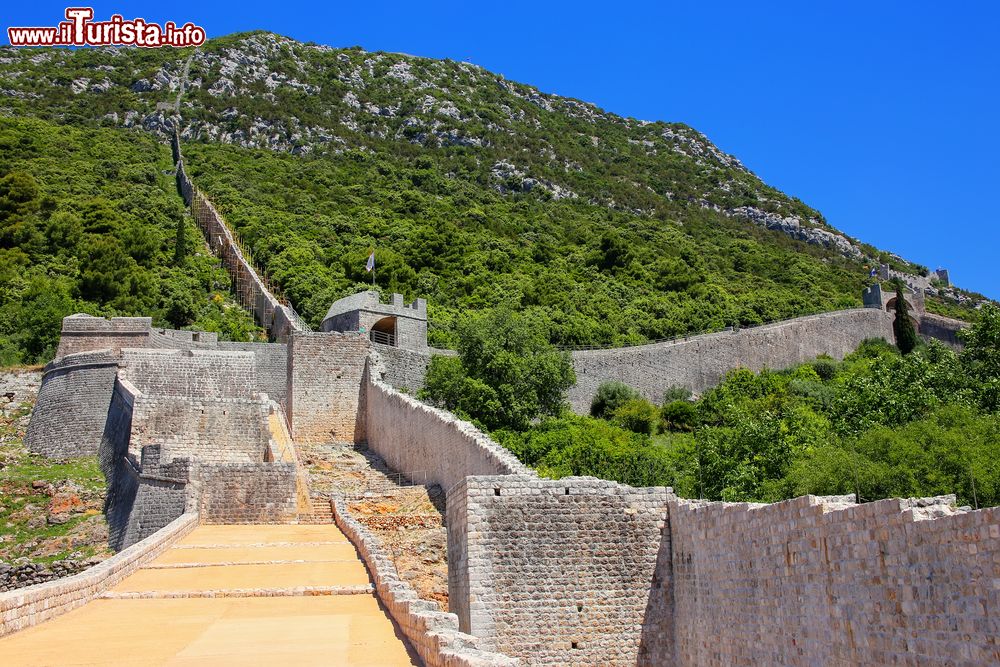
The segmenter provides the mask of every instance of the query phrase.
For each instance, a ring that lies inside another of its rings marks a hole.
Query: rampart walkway
[[[152,562],[91,603],[45,623],[0,639],[0,661],[5,665],[219,665],[223,664],[368,665],[411,665],[420,663],[374,597],[368,574],[349,541],[334,524],[317,525],[280,525],[200,526]]]

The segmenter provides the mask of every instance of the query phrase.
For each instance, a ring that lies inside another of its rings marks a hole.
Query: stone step
[[[374,593],[374,587],[371,583],[364,585],[334,586],[311,586],[268,588],[222,589],[166,591],[155,590],[133,591],[106,591],[100,595],[98,599],[174,599],[197,598],[231,598],[276,597],[328,596],[339,595],[365,595]]]

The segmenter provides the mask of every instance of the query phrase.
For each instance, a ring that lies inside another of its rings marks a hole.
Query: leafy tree
[[[673,431],[684,431],[689,432],[693,431],[698,423],[698,413],[694,404],[685,400],[674,400],[664,404],[661,410],[661,419],[665,429]]]
[[[985,304],[981,310],[978,320],[971,327],[960,332],[965,347],[961,355],[962,366],[971,381],[983,409],[991,411],[1000,410],[1000,309],[994,304]]]
[[[82,272],[80,286],[81,294],[85,299],[97,301],[111,301],[124,291],[128,278],[134,267],[134,261],[128,256],[121,241],[113,236],[90,235],[84,244],[81,255]]]
[[[458,326],[458,358],[434,356],[428,370],[426,384],[421,396],[458,413],[478,421],[490,429],[525,430],[538,416],[556,416],[563,410],[565,392],[574,384],[575,378],[568,354],[556,350],[548,341],[547,332],[527,317],[508,308],[499,308],[485,315],[468,315]]]
[[[519,433],[504,431],[497,434],[501,442],[524,462],[537,468],[544,475],[555,477],[586,475],[597,476],[637,486],[670,484],[674,477],[673,463],[667,450],[652,444],[647,436],[614,426],[603,420],[576,416],[557,419],[547,419],[528,431]]]
[[[632,432],[648,435],[654,434],[657,430],[660,419],[659,411],[655,405],[643,398],[633,398],[620,405],[613,411],[613,422]]]

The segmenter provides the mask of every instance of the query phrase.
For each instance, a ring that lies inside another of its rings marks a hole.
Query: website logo
[[[92,7],[70,7],[65,10],[66,21],[60,21],[56,27],[8,27],[7,32],[11,46],[137,46],[146,48],[199,46],[205,42],[206,34],[204,29],[188,21],[182,27],[169,20],[163,26],[137,18],[126,21],[122,15],[115,14],[107,21],[93,21],[94,11]]]

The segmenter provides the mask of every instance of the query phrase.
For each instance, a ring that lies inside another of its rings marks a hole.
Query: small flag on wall
[[[366,272],[372,272],[374,268],[375,264],[375,252],[376,251],[372,250],[368,258],[366,265]]]

